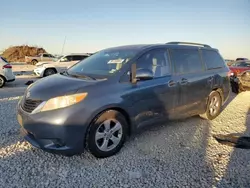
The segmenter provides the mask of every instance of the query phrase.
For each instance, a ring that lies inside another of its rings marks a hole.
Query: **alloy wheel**
[[[112,119],[109,120],[105,120],[98,128],[95,135],[95,143],[98,148],[102,151],[106,152],[111,150],[115,148],[120,142],[122,137],[123,132],[121,123],[119,121]]]

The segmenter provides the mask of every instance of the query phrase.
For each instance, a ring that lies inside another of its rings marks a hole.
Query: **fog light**
[[[66,144],[59,139],[54,139],[53,142],[56,147],[62,147],[66,145]]]

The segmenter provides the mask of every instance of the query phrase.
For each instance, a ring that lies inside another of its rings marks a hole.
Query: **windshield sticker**
[[[115,59],[117,60],[112,60],[108,61],[108,64],[120,64],[125,60],[123,59]]]

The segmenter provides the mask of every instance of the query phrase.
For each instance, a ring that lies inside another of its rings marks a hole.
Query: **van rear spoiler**
[[[206,44],[197,43],[189,42],[169,42],[165,44],[181,45],[187,45],[202,46],[207,48],[211,48],[212,47]]]

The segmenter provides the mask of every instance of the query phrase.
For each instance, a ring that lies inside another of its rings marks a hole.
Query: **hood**
[[[31,99],[40,100],[47,100],[54,97],[72,94],[76,93],[77,89],[82,89],[83,87],[95,84],[99,82],[100,81],[92,80],[88,80],[75,78],[58,74],[56,74],[41,79],[37,81],[28,88],[27,93],[28,91]]]

